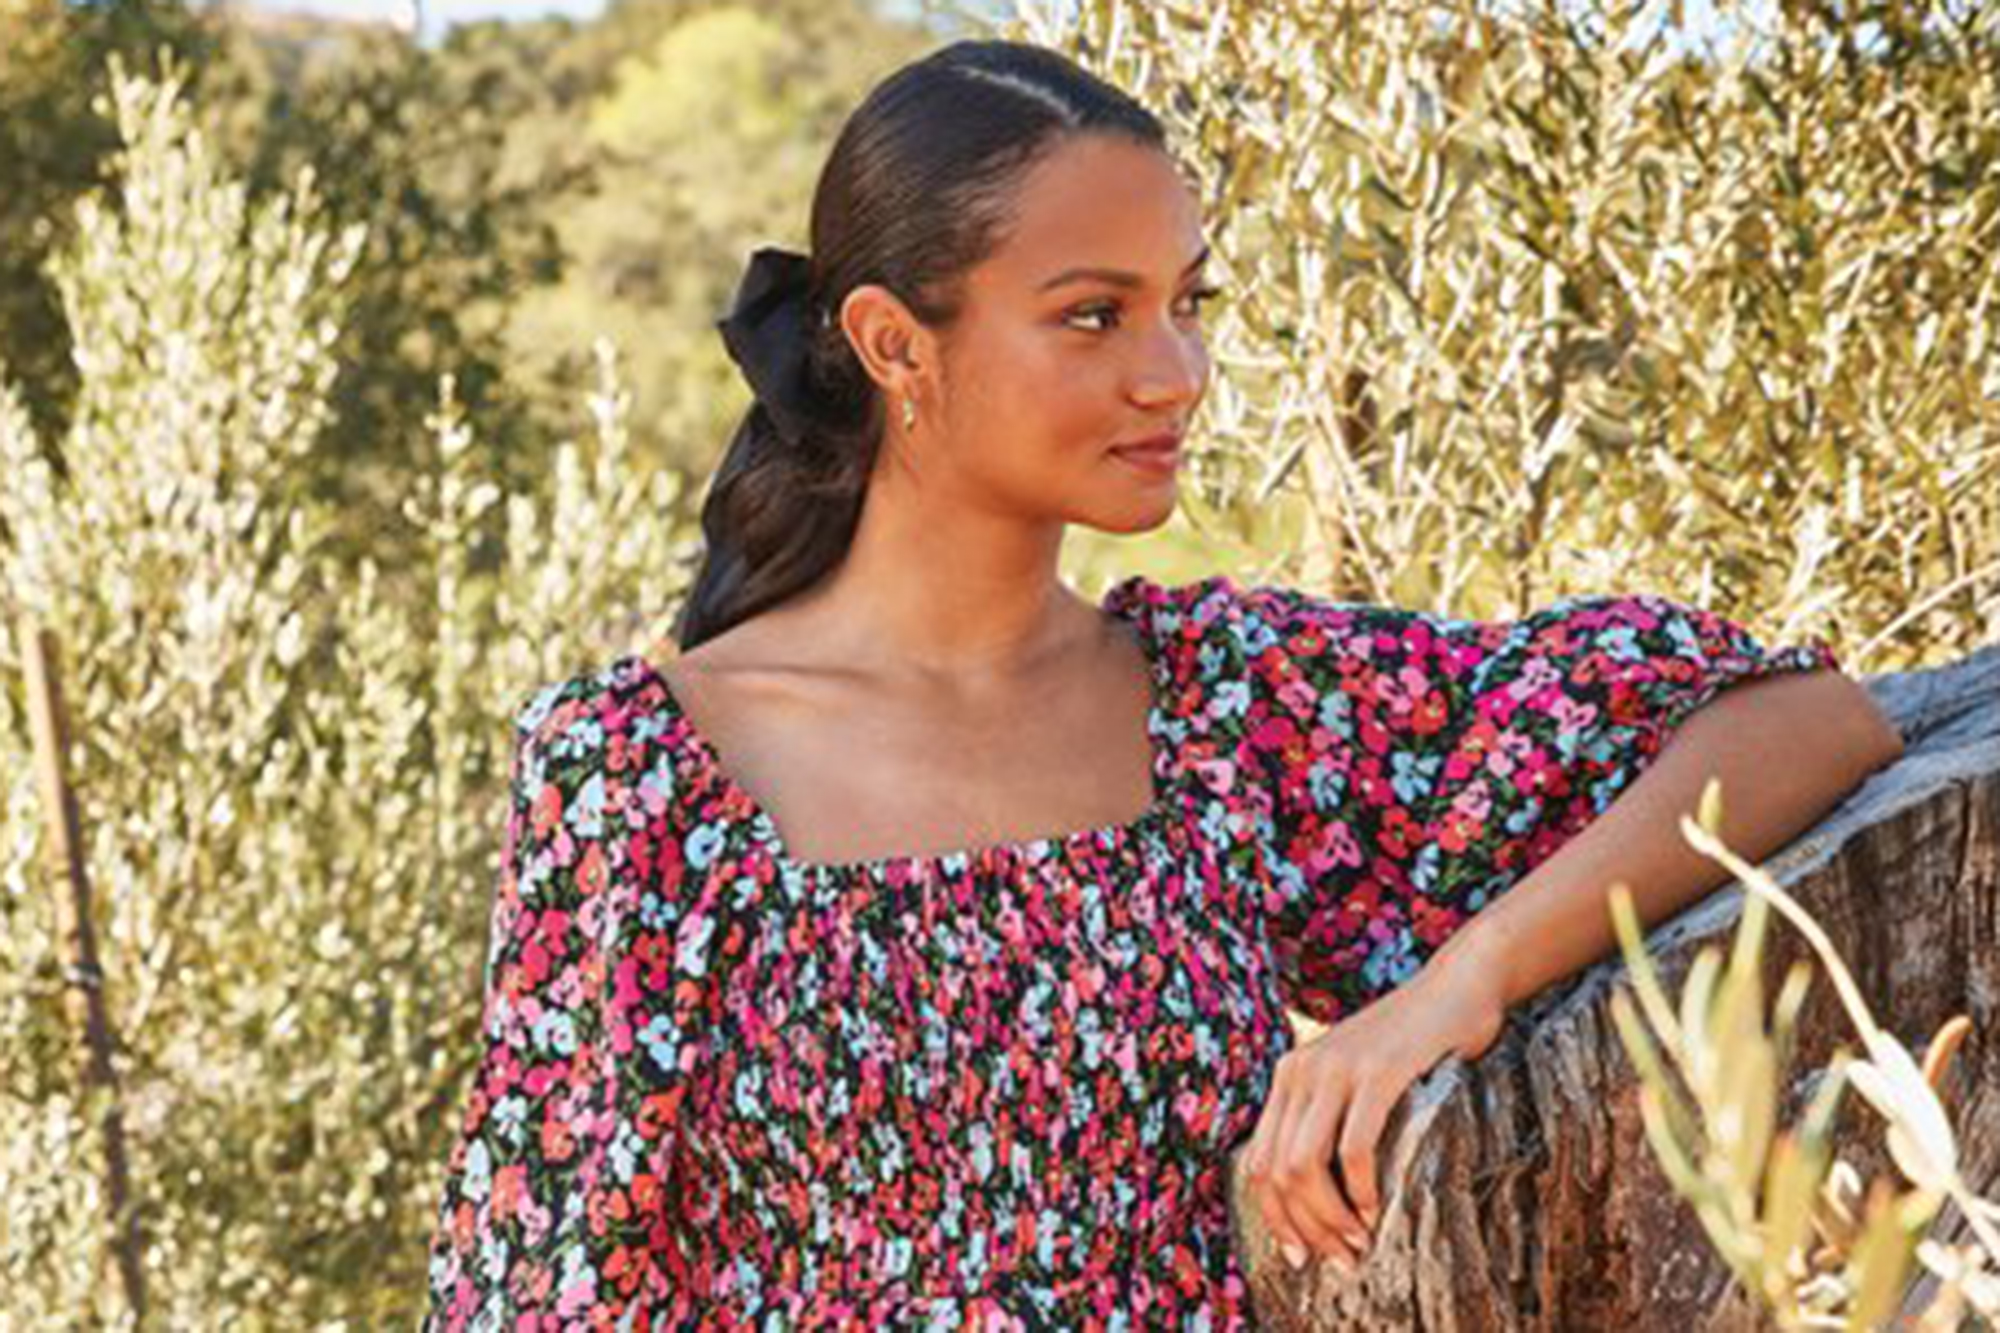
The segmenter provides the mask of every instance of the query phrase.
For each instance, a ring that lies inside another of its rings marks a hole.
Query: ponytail
[[[734,434],[703,503],[701,523],[708,554],[702,571],[681,612],[675,635],[683,650],[807,587],[838,562],[852,540],[880,432],[873,419],[877,394],[843,335],[814,296],[809,258],[767,246],[756,251],[740,283],[732,312],[717,325],[729,353],[756,396]]]

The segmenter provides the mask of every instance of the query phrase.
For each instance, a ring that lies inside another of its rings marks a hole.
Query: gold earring
[[[905,430],[913,429],[915,422],[915,410],[913,401],[905,396],[902,400],[902,422]]]

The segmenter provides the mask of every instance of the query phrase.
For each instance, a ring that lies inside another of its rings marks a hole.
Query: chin
[[[1116,535],[1133,535],[1156,530],[1170,521],[1177,506],[1177,493],[1169,488],[1156,498],[1150,496],[1142,503],[1130,503],[1114,508],[1107,506],[1072,516],[1072,520],[1092,529]]]

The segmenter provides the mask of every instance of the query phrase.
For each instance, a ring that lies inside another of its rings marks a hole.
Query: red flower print
[[[607,884],[609,869],[602,842],[592,840],[587,843],[581,860],[576,868],[577,888],[580,894],[587,898],[601,892]]]
[[[531,829],[533,837],[538,841],[544,841],[559,827],[563,809],[563,792],[554,782],[545,782],[533,800],[531,812]]]

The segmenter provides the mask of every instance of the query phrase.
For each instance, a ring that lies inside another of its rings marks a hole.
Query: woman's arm
[[[1647,767],[1602,813],[1459,927],[1412,978],[1280,1059],[1265,1113],[1244,1151],[1245,1174],[1272,1230],[1296,1266],[1314,1249],[1347,1266],[1366,1252],[1379,1214],[1376,1145],[1391,1109],[1408,1085],[1448,1053],[1475,1059],[1497,1039],[1508,1007],[1605,956],[1617,943],[1607,901],[1610,884],[1630,885],[1641,922],[1650,925],[1728,881],[1729,876],[1686,844],[1678,828],[1712,775],[1723,784],[1723,840],[1753,859],[1765,856],[1811,825],[1869,774],[1902,754],[1901,738],[1858,683],[1837,671],[1821,670],[1740,683],[1688,715]],[[1330,1155],[1341,1169],[1338,1182],[1327,1170]]]
[[[1779,849],[1820,818],[1873,772],[1895,761],[1904,752],[1901,737],[1858,682],[1835,670],[1753,681],[1728,691],[1691,715],[1650,765],[1607,811],[1467,922],[1422,969],[1438,983],[1477,975],[1483,991],[1503,1010],[1606,956],[1616,944],[1607,897],[1612,883],[1629,884],[1640,923],[1649,927],[1731,880],[1727,872],[1689,846],[1679,830],[1679,816],[1693,814],[1708,778],[1720,779],[1724,815],[1720,838],[1753,861]]]

